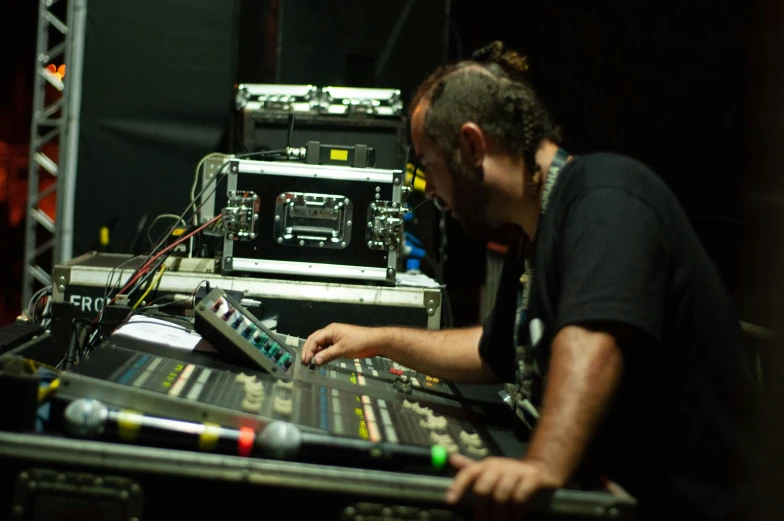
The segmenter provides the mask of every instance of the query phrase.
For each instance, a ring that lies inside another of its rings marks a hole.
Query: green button
[[[431,450],[432,464],[433,469],[439,471],[444,469],[448,460],[448,453],[445,447],[438,445],[434,445]]]

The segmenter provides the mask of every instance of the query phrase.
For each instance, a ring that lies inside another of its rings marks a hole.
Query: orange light
[[[48,64],[46,70],[50,72],[56,78],[61,81],[65,77],[66,68],[65,64],[61,64],[59,67],[53,64]]]

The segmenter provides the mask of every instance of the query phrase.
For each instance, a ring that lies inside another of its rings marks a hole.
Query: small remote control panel
[[[283,339],[264,325],[238,302],[219,288],[215,288],[196,306],[195,325],[196,331],[231,362],[256,369],[262,369],[278,379],[289,381],[293,378],[295,362],[298,355],[295,349],[287,345]]]

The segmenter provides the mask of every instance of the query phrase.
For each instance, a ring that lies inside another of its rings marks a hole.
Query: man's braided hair
[[[505,49],[502,42],[496,41],[473,53],[471,59],[440,67],[429,76],[418,88],[410,106],[411,112],[423,99],[430,102],[425,118],[425,131],[429,138],[441,147],[450,166],[454,166],[457,141],[461,126],[468,121],[474,122],[503,149],[509,152],[521,154],[527,169],[532,173],[536,171],[535,154],[543,139],[560,144],[560,132],[554,125],[548,112],[524,77],[528,67],[526,58],[513,50]]]

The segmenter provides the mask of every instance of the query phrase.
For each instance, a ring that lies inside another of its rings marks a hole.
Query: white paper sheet
[[[438,282],[424,274],[404,273],[406,272],[396,274],[396,284],[400,286],[434,288],[439,288],[440,286]]]
[[[185,350],[192,351],[201,339],[201,336],[175,323],[151,317],[133,315],[127,323],[119,327],[113,334],[126,336],[149,342],[154,342]]]

